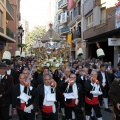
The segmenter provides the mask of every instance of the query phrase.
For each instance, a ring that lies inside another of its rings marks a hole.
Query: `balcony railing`
[[[69,27],[67,26],[62,28],[61,29],[61,33],[69,32]]]
[[[58,9],[60,7],[63,2],[63,0],[62,0],[58,2]]]
[[[6,1],[6,7],[9,12],[10,13],[13,18],[14,16],[14,11],[9,1],[7,0]]]
[[[14,33],[13,32],[10,28],[6,27],[6,35],[9,36],[9,37],[14,39]]]
[[[79,8],[80,10],[80,7],[76,7],[75,9],[74,7],[72,14],[70,14],[68,22],[72,21],[76,16],[81,14]]]
[[[63,8],[67,6],[68,4],[68,0],[63,0],[61,7]]]
[[[77,30],[73,32],[73,39],[80,38],[81,38],[81,32],[78,30]]]

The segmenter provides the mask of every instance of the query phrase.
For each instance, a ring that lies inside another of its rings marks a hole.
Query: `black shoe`
[[[92,119],[90,120],[96,120],[96,117],[94,116],[89,117]]]
[[[66,120],[65,116],[62,116],[62,120]]]
[[[110,108],[105,108],[105,111],[113,113],[112,112]]]

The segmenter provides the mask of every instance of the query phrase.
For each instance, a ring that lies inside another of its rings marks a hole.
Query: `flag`
[[[69,33],[67,37],[67,41],[70,45],[70,48],[72,48],[72,33]]]
[[[68,0],[68,10],[71,10],[74,6],[74,0]]]

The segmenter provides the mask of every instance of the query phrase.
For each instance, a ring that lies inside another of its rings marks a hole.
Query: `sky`
[[[49,20],[49,10],[50,12],[49,7],[50,3],[48,2],[51,0],[21,0],[21,5],[20,9],[21,13],[21,18],[27,20],[29,23],[29,27],[31,30],[34,26],[38,25],[43,26],[47,24]],[[54,6],[53,8],[52,6],[52,12],[53,10]]]

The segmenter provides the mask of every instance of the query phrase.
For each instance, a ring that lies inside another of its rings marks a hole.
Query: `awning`
[[[15,40],[11,38],[0,32],[0,38],[3,38],[1,39],[0,40],[1,41],[8,43],[12,43],[17,42]]]
[[[120,28],[116,29],[103,33],[96,36],[94,36],[90,38],[89,38],[85,40],[89,43],[87,44],[91,44],[97,42],[103,42],[108,40],[108,38],[112,38],[111,37],[119,35],[120,37]]]

